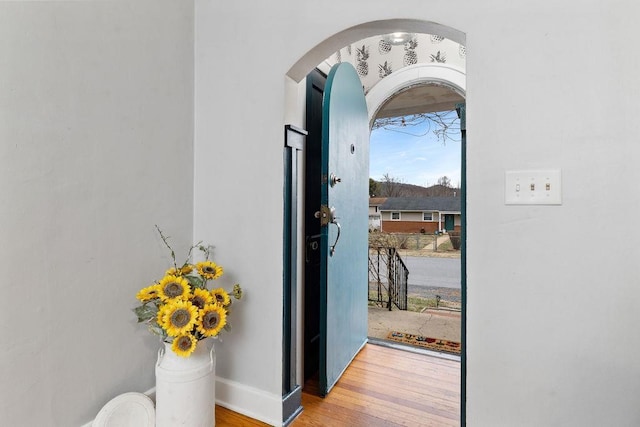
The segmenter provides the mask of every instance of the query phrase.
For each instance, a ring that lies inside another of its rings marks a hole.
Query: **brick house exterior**
[[[457,197],[450,197],[389,197],[379,208],[381,219],[381,231],[391,233],[425,233],[432,234],[436,232],[460,231],[461,223],[461,199]]]

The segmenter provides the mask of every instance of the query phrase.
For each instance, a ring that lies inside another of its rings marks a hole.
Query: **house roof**
[[[380,210],[383,211],[433,211],[460,212],[461,208],[461,197],[443,197],[390,197],[381,205]]]
[[[382,197],[371,197],[369,200],[369,206],[379,206],[383,204],[387,199],[388,198]]]

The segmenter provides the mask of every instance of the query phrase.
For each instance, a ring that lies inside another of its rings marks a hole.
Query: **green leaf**
[[[167,334],[164,329],[163,329],[158,325],[155,323],[151,324],[149,324],[148,328],[150,332],[156,335],[163,337],[167,337]]]
[[[144,304],[133,309],[136,314],[138,318],[138,323],[144,322],[149,320],[157,316],[158,308],[154,305],[150,305]]]
[[[200,277],[192,275],[187,275],[189,276],[185,276],[191,285],[192,287],[196,288],[205,289],[206,285],[206,282]]]

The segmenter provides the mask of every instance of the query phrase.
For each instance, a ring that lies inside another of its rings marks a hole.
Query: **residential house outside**
[[[389,197],[379,208],[381,219],[381,231],[391,233],[425,233],[432,234],[436,232],[460,231],[461,223],[461,197],[446,197]]]
[[[380,207],[386,200],[386,198],[380,197],[371,197],[369,200],[369,231],[374,231],[372,230],[381,231],[381,218]]]

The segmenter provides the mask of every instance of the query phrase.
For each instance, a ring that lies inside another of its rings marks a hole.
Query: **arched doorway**
[[[366,37],[400,31],[441,35],[464,45],[465,41],[464,33],[436,23],[416,20],[387,20],[367,23],[350,28],[330,37],[312,49],[293,65],[287,74],[287,93],[285,97],[288,101],[286,117],[299,116],[304,109],[304,102],[299,94],[303,87],[300,83],[318,64],[333,53],[349,43],[353,43]],[[464,97],[466,88],[464,70],[441,64],[417,64],[400,70],[388,76],[366,95],[370,122],[374,119],[381,107],[394,96],[412,86],[432,84],[444,85]],[[301,361],[303,357],[302,347],[299,337],[293,363],[288,364],[289,372],[284,372],[283,376],[296,377],[301,384]],[[462,360],[462,369],[461,402],[465,400],[465,355],[463,346]],[[464,303],[466,299],[464,278],[465,274],[464,269],[462,273],[463,313],[463,345],[466,340],[464,333],[465,310]],[[297,324],[292,328],[299,335],[304,326],[299,312],[296,321],[295,316],[289,320]],[[298,260],[304,261],[304,242],[299,239]],[[284,348],[285,353],[291,353],[291,348]],[[466,264],[464,260],[466,255],[463,251],[463,269]],[[464,420],[464,405],[462,405],[461,412]],[[298,273],[305,267],[299,264]],[[295,294],[300,295],[301,291],[299,288]],[[290,340],[296,340],[295,336],[290,336]],[[286,329],[292,325],[284,325]]]

